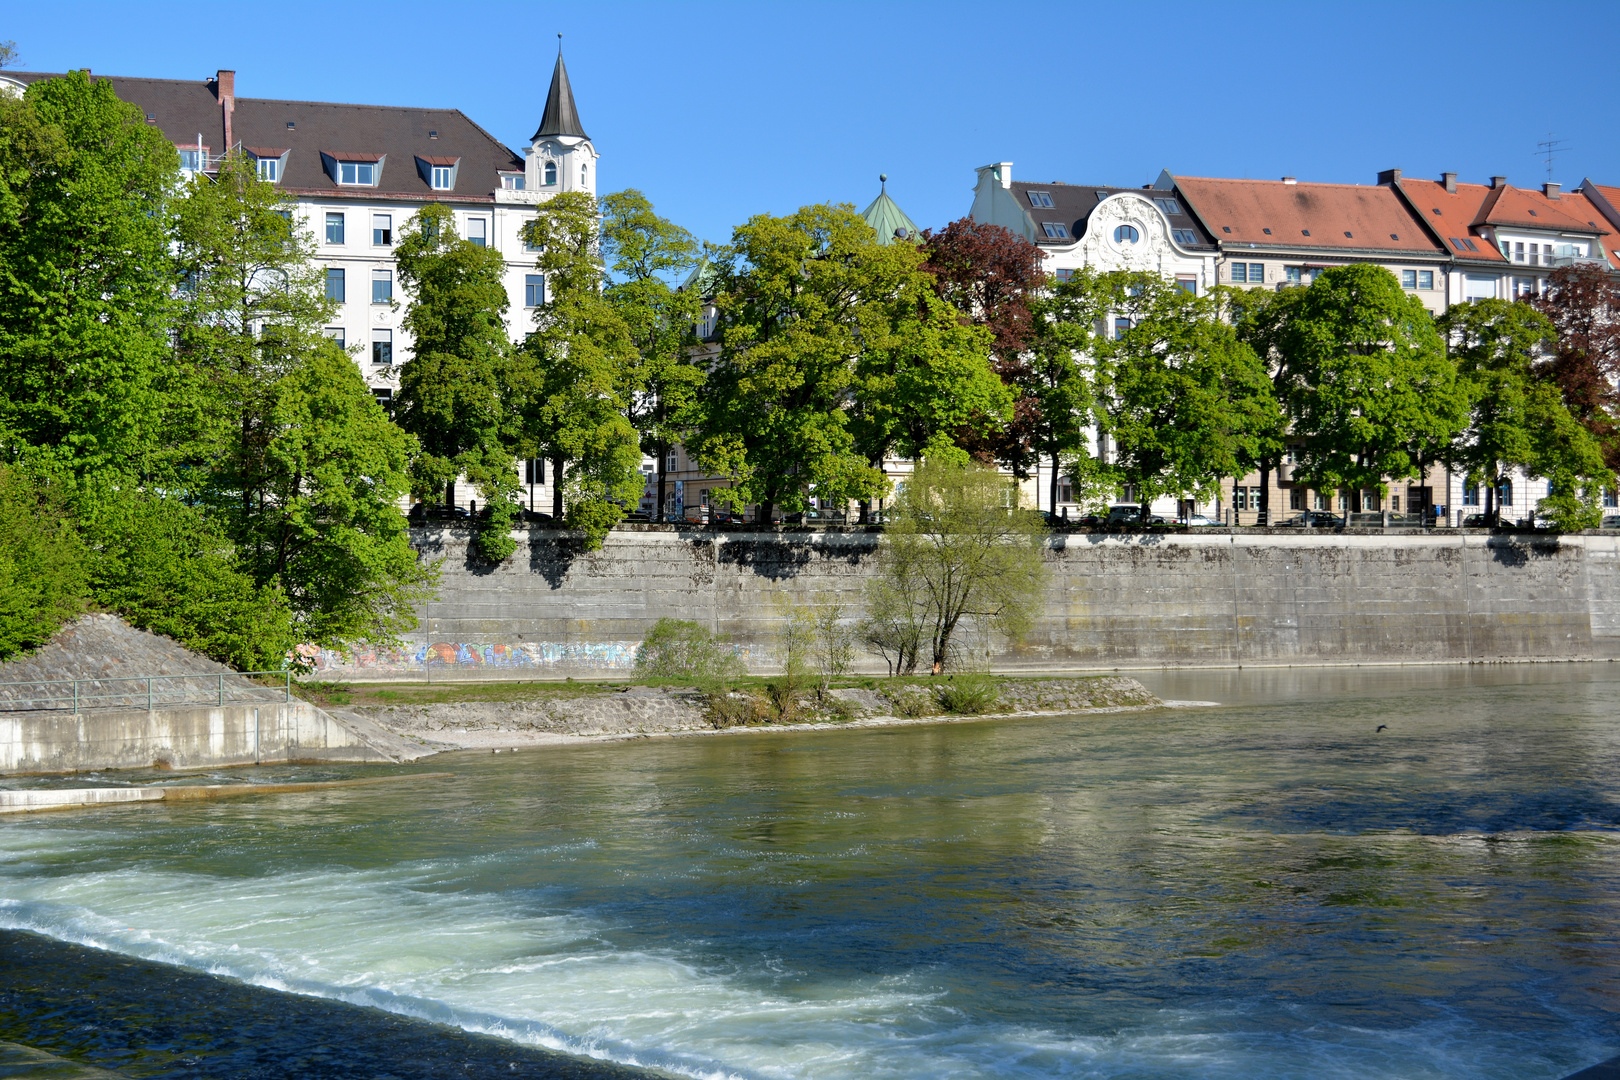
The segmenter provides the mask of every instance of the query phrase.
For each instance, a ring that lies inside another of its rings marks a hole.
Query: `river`
[[[1149,674],[1141,679],[1165,698],[1219,700],[1219,707],[845,731],[760,732],[434,757],[417,770],[454,770],[454,778],[209,803],[152,804],[0,821],[0,926],[242,981],[247,1010],[294,1046],[307,1035],[288,1001],[340,1000],[544,1048],[696,1078],[927,1078],[1558,1078],[1620,1050],[1620,664],[1507,667],[1310,669]],[[180,1072],[175,1047],[80,1041],[79,1054],[142,1076],[244,1076],[185,1023],[209,991],[190,990],[146,1003],[191,1054]],[[0,998],[0,1036],[72,1050],[50,1010],[15,989]],[[375,769],[241,770],[241,779],[375,774]],[[69,984],[99,955],[78,951],[41,963]],[[416,1049],[387,1076],[428,1076],[431,1051]]]

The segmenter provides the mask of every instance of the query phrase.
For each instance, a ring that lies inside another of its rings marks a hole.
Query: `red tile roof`
[[[1415,254],[1439,254],[1439,249],[1391,188],[1384,186],[1176,177],[1174,182],[1218,241],[1228,245],[1250,243],[1261,246],[1347,250],[1381,250]]]
[[[1596,223],[1602,219],[1584,198],[1575,195],[1561,196],[1555,200],[1538,191],[1506,185],[1490,190],[1474,218],[1473,225],[1514,225],[1531,228],[1579,231],[1584,232],[1609,231]],[[1577,199],[1579,218],[1570,212],[1570,207]],[[1588,208],[1594,212],[1587,215]]]
[[[1455,192],[1448,192],[1442,182],[1410,179],[1401,179],[1399,185],[1414,210],[1442,240],[1451,255],[1458,258],[1502,262],[1504,258],[1486,238],[1472,234],[1472,224],[1482,204],[1492,189],[1484,185],[1458,183]]]

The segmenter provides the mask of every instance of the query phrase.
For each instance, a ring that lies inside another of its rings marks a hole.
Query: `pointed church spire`
[[[531,141],[550,135],[573,136],[583,138],[588,138],[582,127],[577,112],[561,49],[561,34],[559,34],[559,51],[541,123]]]

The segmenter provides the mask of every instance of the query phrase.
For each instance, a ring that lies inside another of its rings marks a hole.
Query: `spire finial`
[[[887,174],[880,174],[880,185],[882,185],[879,193],[886,193],[886,186]]]

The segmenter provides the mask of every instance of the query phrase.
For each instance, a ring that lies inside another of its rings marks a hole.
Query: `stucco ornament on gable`
[[[1138,196],[1122,193],[1110,196],[1096,206],[1089,218],[1086,234],[1081,245],[1085,263],[1104,269],[1121,269],[1140,272],[1159,271],[1176,253],[1171,243],[1168,222],[1151,202]],[[1123,242],[1115,239],[1116,230],[1123,225],[1136,229],[1137,239],[1133,242]]]

